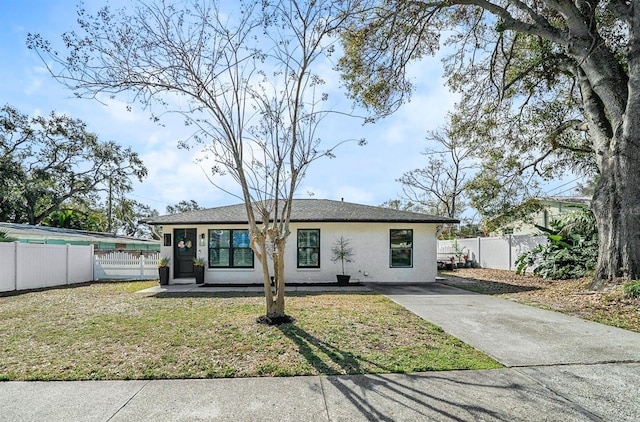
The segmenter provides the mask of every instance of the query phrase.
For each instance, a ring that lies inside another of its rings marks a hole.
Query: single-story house
[[[285,281],[303,283],[332,282],[341,271],[341,263],[332,261],[332,247],[340,237],[347,239],[353,251],[353,262],[345,263],[345,273],[351,275],[353,281],[398,282],[433,282],[436,276],[436,231],[438,224],[459,222],[453,219],[425,214],[331,200],[311,199],[296,199],[293,204],[290,225],[290,232],[285,251]],[[205,284],[253,284],[262,282],[262,271],[249,246],[248,222],[244,204],[240,204],[148,218],[145,222],[160,227],[163,234],[162,256],[170,258],[170,283],[195,283],[193,258],[202,258],[205,262]]]
[[[94,232],[80,230],[34,225],[10,223],[0,222],[0,230],[5,232],[11,237],[22,243],[42,244],[77,245],[94,245],[95,252],[102,251],[124,250],[135,251],[160,251],[160,242],[156,240],[142,239],[134,237],[114,235],[110,233]]]

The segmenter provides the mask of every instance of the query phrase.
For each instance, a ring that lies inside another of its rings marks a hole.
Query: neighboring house
[[[160,250],[160,242],[156,240],[149,240],[125,236],[119,236],[108,233],[94,232],[53,227],[10,223],[0,223],[0,230],[4,231],[11,237],[16,239],[22,243],[50,244],[93,245],[95,252],[104,251],[122,250],[141,251],[156,251]]]
[[[590,205],[591,197],[581,196],[578,197],[562,196],[556,197],[548,197],[538,198],[528,201],[528,205],[533,205],[537,210],[517,220],[503,226],[503,227],[497,231],[501,234],[512,234],[516,235],[535,234],[539,232],[535,225],[547,228],[549,228],[551,222],[571,212],[576,210],[576,207],[588,208]]]
[[[457,223],[457,220],[418,213],[330,200],[310,199],[296,199],[293,204],[290,227],[291,232],[285,251],[285,281],[290,282],[332,282],[341,273],[340,262],[332,262],[331,248],[341,236],[349,240],[354,253],[353,262],[345,265],[345,272],[351,275],[353,281],[398,282],[434,282],[436,275],[436,227],[443,223]],[[161,227],[164,238],[161,255],[171,258],[170,283],[194,283],[193,257],[203,258],[206,262],[205,283],[244,284],[262,283],[262,271],[249,246],[248,224],[244,204],[240,204],[149,218],[144,222]]]

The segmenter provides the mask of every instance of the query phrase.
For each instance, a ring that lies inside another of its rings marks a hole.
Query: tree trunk
[[[640,133],[636,132],[633,137],[622,135],[613,139],[609,155],[602,158],[601,175],[592,202],[592,207],[598,226],[599,250],[597,267],[590,288],[601,289],[607,280],[613,280],[621,277],[640,280],[640,152],[639,143]]]
[[[275,298],[271,312],[266,315],[271,318],[280,318],[285,317],[285,291],[284,260],[284,251],[286,243],[286,238],[280,238],[275,241],[275,250],[273,255],[275,282]]]
[[[627,48],[628,81],[626,85],[627,91],[627,100],[620,124],[612,124],[611,143],[603,148],[596,148],[596,157],[600,171],[600,178],[592,202],[592,208],[598,225],[599,247],[598,263],[590,287],[596,289],[602,288],[607,281],[622,277],[633,279],[640,279],[640,116],[638,112],[640,105],[640,14],[637,10],[630,18],[629,32],[630,38]],[[612,117],[611,122],[618,121]]]
[[[253,238],[252,247],[256,258],[260,263],[262,268],[266,310],[265,315],[269,320],[279,320],[286,317],[285,310],[285,289],[284,266],[284,251],[286,243],[286,239],[279,239],[275,240],[274,250],[271,256],[273,263],[273,280],[274,286],[272,286],[272,279],[268,262],[269,256],[267,252],[266,237],[262,232]]]

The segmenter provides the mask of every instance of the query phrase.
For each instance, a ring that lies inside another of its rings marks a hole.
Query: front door
[[[196,255],[197,238],[196,237],[196,229],[174,229],[174,278],[188,278],[195,277],[193,262],[193,259]]]

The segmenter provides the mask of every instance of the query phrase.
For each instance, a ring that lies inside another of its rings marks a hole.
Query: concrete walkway
[[[15,421],[192,421],[210,420],[231,421],[369,421],[640,421],[640,402],[637,391],[640,381],[640,334],[613,328],[487,296],[477,295],[437,284],[369,284],[370,288],[385,295],[466,342],[489,354],[510,368],[487,371],[464,371],[356,376],[328,376],[203,380],[115,381],[87,382],[0,382],[0,420]]]

